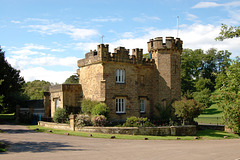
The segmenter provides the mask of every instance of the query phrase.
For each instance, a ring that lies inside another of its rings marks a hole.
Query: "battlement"
[[[183,43],[181,39],[180,41],[180,38],[173,39],[175,38],[173,37],[166,37],[166,43],[163,43],[163,38],[161,37],[157,37],[154,39],[150,39],[148,43],[148,51],[149,53],[155,50],[182,50],[182,45]]]
[[[109,50],[109,45],[107,44],[101,44],[97,46],[97,50],[92,51],[91,49],[90,52],[85,54],[85,58],[78,61],[78,67],[82,67],[88,65],[101,62],[119,62],[136,64],[147,65],[152,65],[154,64],[154,60],[153,59],[149,59],[143,58],[143,49],[141,49],[137,48],[132,50],[132,55],[128,54],[130,50],[125,48],[126,47],[118,47],[114,49],[114,53],[110,53]]]

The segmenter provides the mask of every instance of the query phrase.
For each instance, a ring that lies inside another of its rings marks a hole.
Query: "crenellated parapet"
[[[180,41],[180,38],[173,39],[175,38],[173,37],[166,37],[166,41],[167,42],[163,43],[163,38],[161,37],[157,37],[154,39],[150,39],[148,43],[148,52],[150,53],[156,50],[177,50],[182,51],[182,45],[183,43],[181,39]]]
[[[88,65],[101,62],[119,62],[136,64],[147,65],[152,65],[154,64],[154,60],[153,59],[149,59],[143,58],[143,49],[141,49],[137,48],[132,50],[132,55],[128,54],[130,50],[125,48],[126,47],[118,47],[114,49],[114,53],[110,53],[109,50],[109,45],[107,44],[101,44],[97,46],[97,50],[90,50],[90,52],[85,54],[85,58],[78,61],[78,67],[82,67]]]

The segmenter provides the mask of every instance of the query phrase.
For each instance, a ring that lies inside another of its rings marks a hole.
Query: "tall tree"
[[[188,49],[184,49],[181,56],[181,85],[182,93],[184,94],[188,92],[193,92],[196,90],[195,85],[195,81],[199,78],[200,70],[202,63],[202,58],[204,55],[204,54],[203,50],[200,49],[196,50]]]
[[[215,38],[215,40],[224,41],[222,40],[232,38],[236,37],[240,37],[240,26],[232,26],[228,27],[226,24],[222,24],[220,34],[219,32],[219,36]]]
[[[30,100],[34,100],[43,99],[44,97],[44,92],[50,91],[49,90],[50,85],[51,87],[51,83],[43,80],[42,81],[40,80],[33,80],[35,81],[25,83],[23,87],[24,91],[24,94],[28,97],[29,97]]]
[[[20,71],[15,69],[5,60],[5,54],[0,47],[0,81],[1,79],[0,88],[0,95],[2,103],[1,101],[0,105],[0,112],[14,112],[16,104],[22,103],[21,102],[21,100],[23,100],[21,92],[22,92],[22,85],[25,83],[23,78],[20,75]]]
[[[220,89],[220,92],[219,101],[218,105],[223,108],[223,114],[225,125],[232,129],[236,132],[240,133],[240,87],[240,58],[237,57],[234,61],[233,59],[231,66],[227,68],[226,72],[226,76]]]
[[[190,93],[203,90],[204,88],[199,89],[201,83],[205,81],[208,84],[204,86],[212,91],[215,89],[216,79],[217,77],[220,73],[225,71],[225,67],[229,66],[230,64],[230,57],[231,53],[226,50],[227,51],[218,51],[215,49],[210,49],[204,53],[204,51],[200,49],[196,50],[186,49],[184,49],[182,54],[181,57],[181,86],[182,92],[183,94]],[[202,77],[204,79],[199,79]],[[197,82],[200,81],[199,83]]]

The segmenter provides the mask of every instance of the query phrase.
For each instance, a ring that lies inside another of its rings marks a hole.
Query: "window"
[[[116,72],[116,83],[124,83],[125,81],[125,70],[117,69]]]
[[[117,98],[116,101],[116,113],[125,113],[125,99],[119,98]]]
[[[59,108],[59,99],[57,99],[59,98],[55,99],[55,109]]]
[[[145,111],[145,100],[144,99],[140,99],[140,113],[144,113]]]

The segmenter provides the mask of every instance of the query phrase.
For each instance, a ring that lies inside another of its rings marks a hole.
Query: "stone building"
[[[79,84],[59,84],[61,85],[50,86],[49,90],[51,99],[51,117],[53,117],[56,109],[59,108],[64,108],[68,109],[73,110],[74,106],[75,108],[79,107],[80,109],[80,98],[82,97],[81,93],[82,95],[81,85]],[[50,112],[48,110],[45,110],[45,114],[47,111]],[[48,97],[47,98],[48,100]]]
[[[166,41],[164,44],[161,36],[154,39],[150,39],[148,43],[148,51],[150,54],[150,58],[148,59],[143,58],[143,50],[138,48],[132,50],[132,55],[129,54],[129,49],[125,49],[124,47],[119,47],[114,50],[114,54],[109,52],[109,46],[106,44],[101,44],[96,47],[98,49],[85,54],[85,58],[78,61],[78,68],[77,73],[79,76],[79,85],[73,86],[73,88],[77,86],[79,88],[65,96],[70,99],[73,95],[76,101],[80,101],[83,99],[89,99],[106,103],[110,110],[109,118],[112,120],[124,120],[130,116],[135,116],[139,117],[141,116],[150,118],[157,113],[154,106],[160,103],[164,108],[173,100],[180,99],[181,95],[180,80],[180,57],[182,50],[182,42],[179,38],[175,39],[172,37],[166,37]],[[50,89],[52,105],[51,110],[52,116],[54,112],[56,104],[62,104],[61,108],[64,106],[64,102],[59,102],[57,97],[61,97],[60,94],[64,94],[64,89]],[[73,97],[71,101],[75,101]]]

